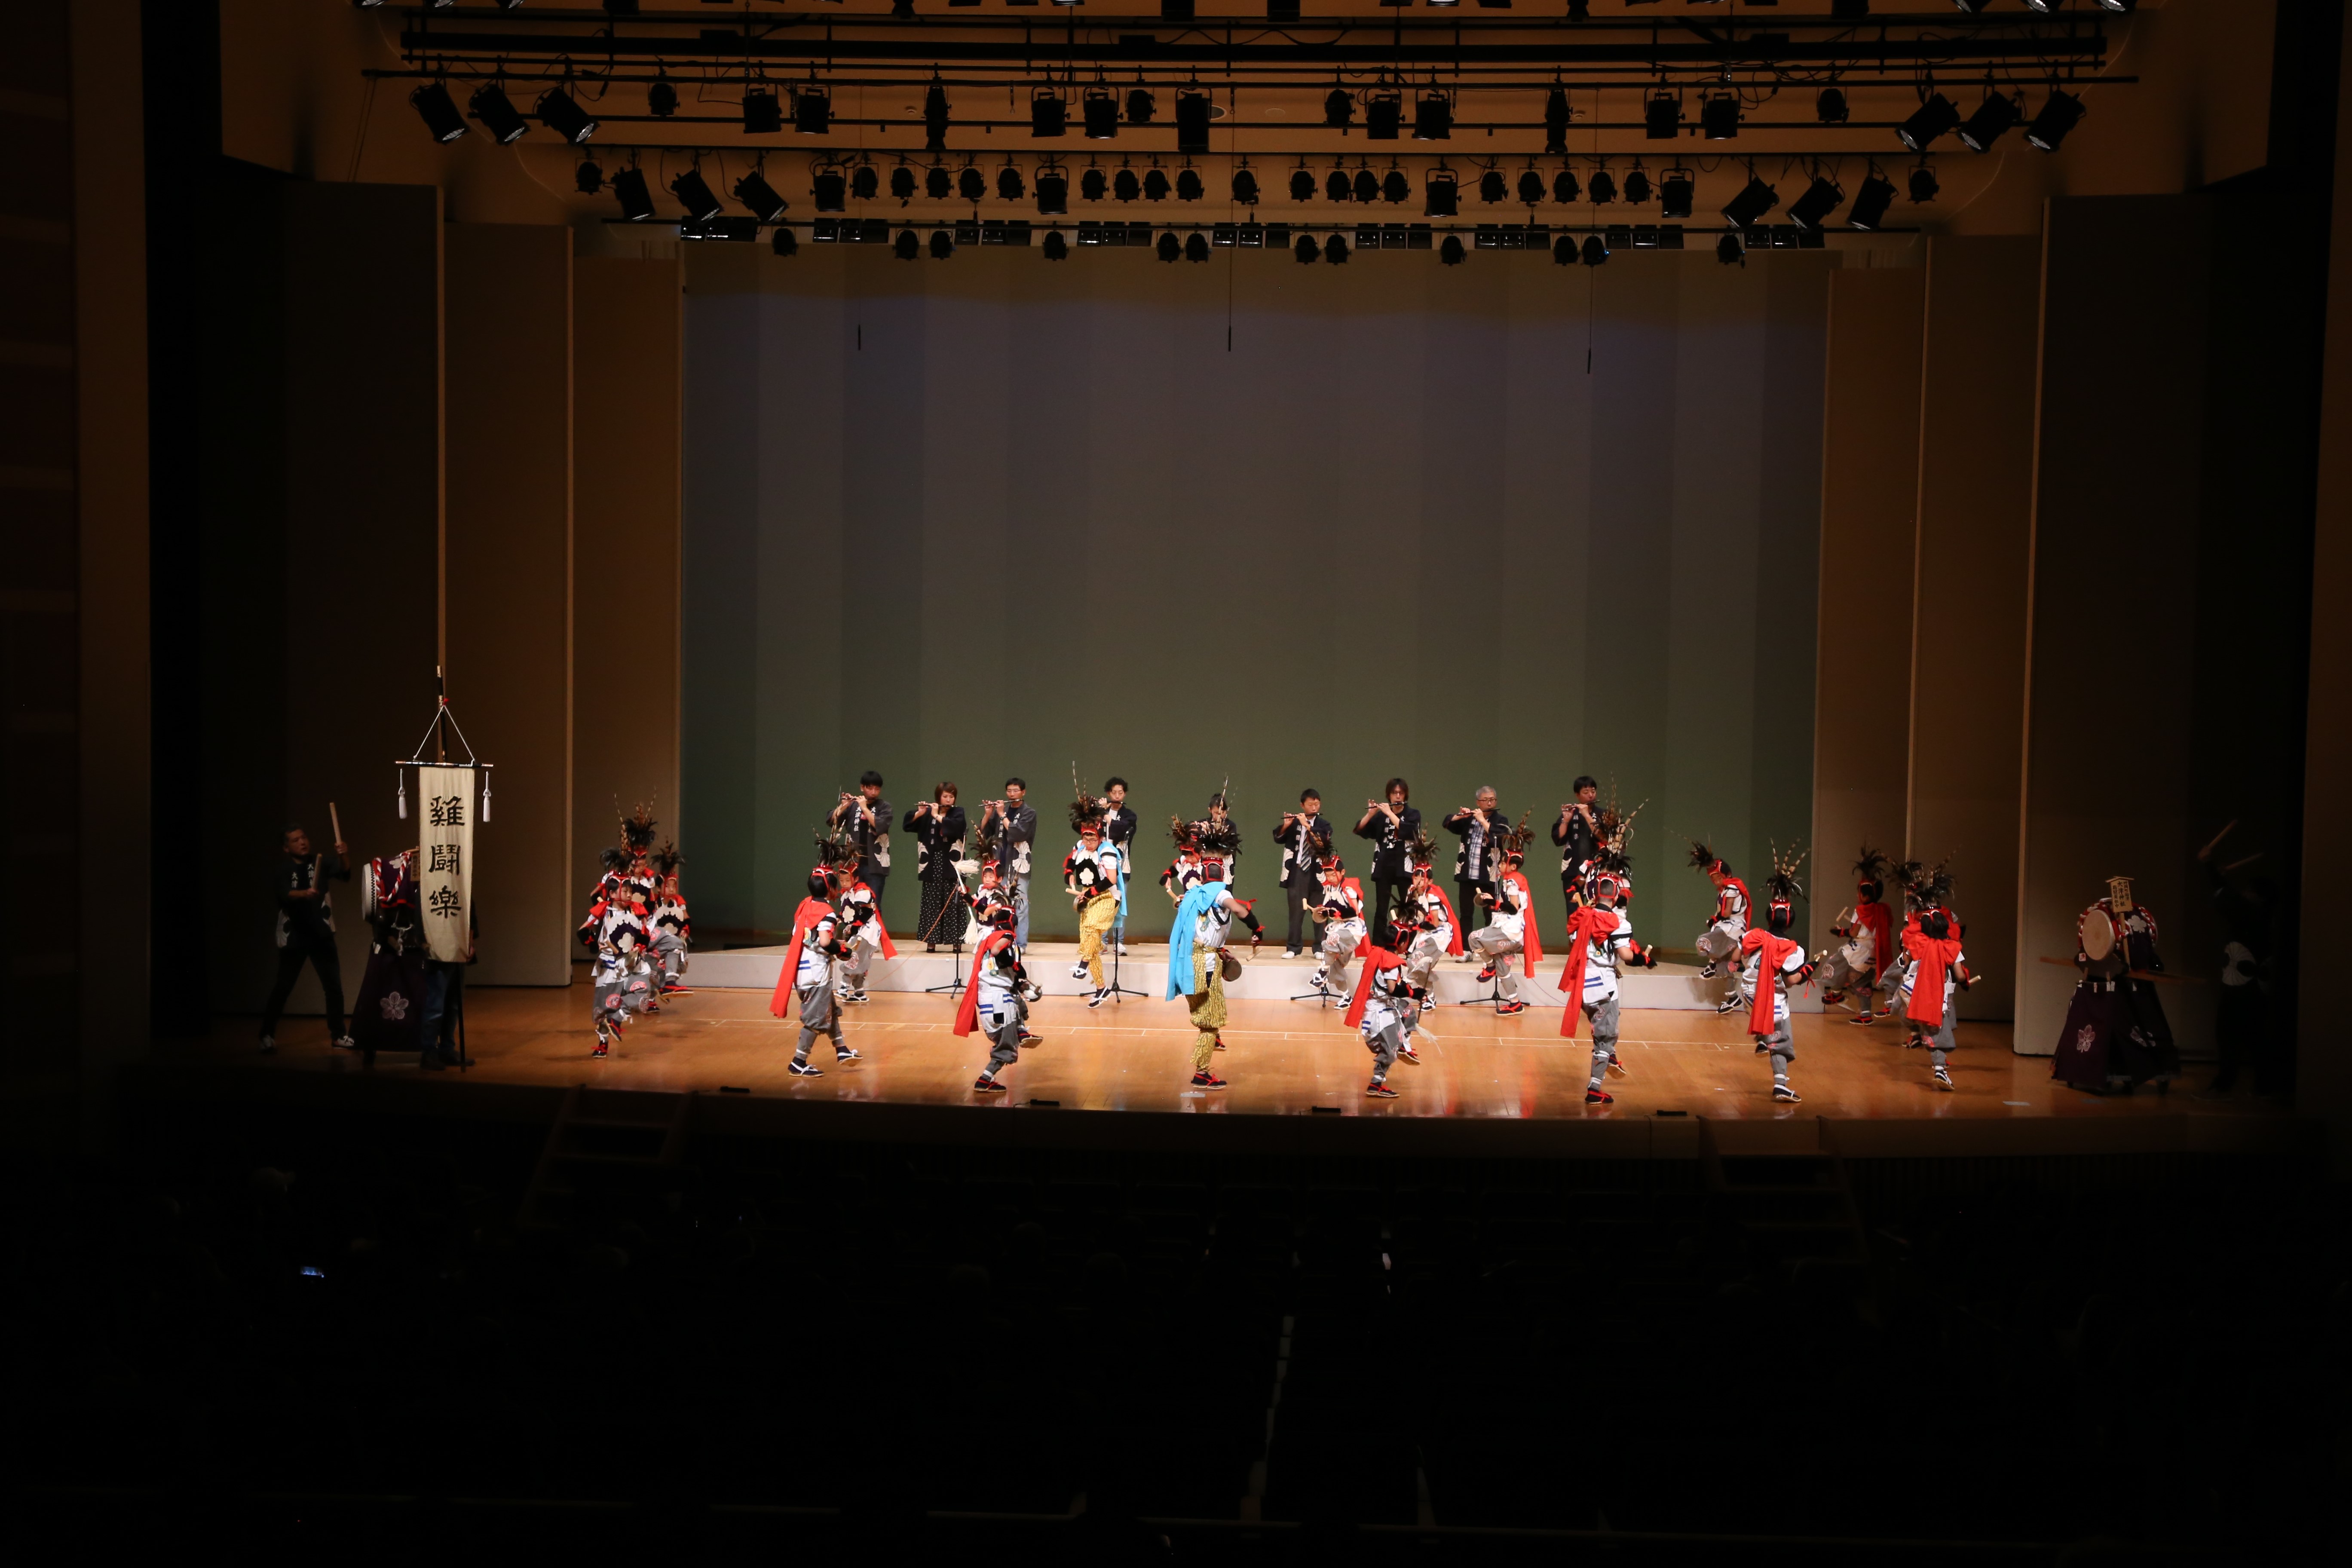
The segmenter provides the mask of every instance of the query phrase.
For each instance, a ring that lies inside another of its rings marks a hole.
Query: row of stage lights
[[[2055,84],[2029,121],[2024,98],[1989,83],[1983,100],[1967,116],[1944,92],[1932,90],[1895,131],[1902,145],[1916,153],[1951,132],[1972,152],[1986,153],[2006,132],[2023,123],[2028,143],[2053,153],[2085,113],[2083,100]],[[1401,139],[1405,110],[1403,89],[1392,85],[1360,95],[1335,86],[1325,98],[1325,129],[1353,129],[1360,106],[1367,141]],[[1121,123],[1148,126],[1157,115],[1157,98],[1139,83],[1121,95],[1106,85],[1088,86],[1078,100],[1083,134],[1090,140],[1115,140]],[[572,144],[584,144],[600,125],[562,85],[543,91],[532,110],[542,124]],[[528,133],[529,121],[495,79],[478,87],[467,110],[502,145]],[[436,141],[450,143],[467,134],[467,124],[445,82],[436,79],[415,89],[411,99]],[[1207,153],[1213,105],[1207,90],[1188,87],[1176,94],[1177,152]],[[1412,140],[1450,141],[1456,106],[1454,95],[1433,86],[1420,92],[1413,103]],[[1062,89],[1046,85],[1033,88],[1029,109],[1032,138],[1060,138],[1068,132],[1070,101]],[[790,116],[795,132],[813,135],[831,133],[831,94],[813,82],[790,91]],[[1703,96],[1699,117],[1700,134],[1707,141],[1737,140],[1744,116],[1738,96],[1727,90]],[[751,135],[781,133],[787,105],[775,90],[755,86],[742,96],[742,130]],[[1685,131],[1682,96],[1662,89],[1645,100],[1643,117],[1646,140],[1674,142]],[[1547,94],[1544,120],[1547,153],[1563,153],[1572,115],[1567,88],[1555,86]],[[944,151],[950,111],[944,86],[935,81],[927,89],[924,117],[929,151]],[[1845,92],[1833,85],[1817,95],[1816,116],[1822,124],[1845,124],[1851,113]],[[650,108],[657,118],[675,112],[677,94],[665,79],[649,89]]]
[[[1170,175],[1157,166],[1144,171],[1085,169],[1077,181],[1082,200],[1201,200],[1207,190],[1199,170],[1185,166]],[[1290,173],[1289,191],[1293,200],[1404,204],[1413,193],[1404,170],[1333,169],[1319,185],[1314,172],[1302,167]],[[881,171],[867,163],[846,168],[828,163],[817,165],[811,183],[814,207],[819,214],[845,212],[849,202],[872,202],[881,194]],[[1549,195],[1564,205],[1586,193],[1596,205],[1612,204],[1621,193],[1607,168],[1596,170],[1581,191],[1575,170],[1562,167],[1549,183],[1532,167],[1517,174],[1516,197],[1532,208]],[[1639,165],[1625,174],[1622,194],[1629,205],[1645,205],[1654,193],[1666,220],[1690,219],[1696,207],[1696,178],[1687,169],[1668,169],[1655,184]],[[1802,229],[1820,231],[1847,199],[1843,187],[1829,175],[1816,174],[1786,211],[1787,221]],[[1779,188],[1752,172],[1721,213],[1727,228],[1748,229],[1780,206]],[[722,216],[726,206],[696,165],[667,182],[686,224],[706,224]],[[919,194],[932,201],[986,199],[989,181],[975,165],[953,172],[935,163],[922,170]],[[1883,228],[1897,187],[1874,166],[1860,187],[1845,217],[1848,227],[1866,231]],[[626,222],[653,222],[659,216],[646,172],[633,164],[614,174],[609,183]],[[791,205],[756,167],[733,184],[734,198],[761,223],[776,223]],[[1442,166],[1426,172],[1422,184],[1423,216],[1454,217],[1460,210],[1461,180],[1454,170]],[[1034,198],[1040,216],[1064,216],[1069,213],[1070,182],[1067,171],[1051,164],[1035,172]],[[1023,201],[1030,195],[1022,170],[1009,163],[996,172],[995,195],[1006,201]],[[1230,188],[1234,203],[1254,207],[1262,195],[1256,175],[1246,164],[1233,171]],[[1494,205],[1512,193],[1503,171],[1490,168],[1479,174],[1475,187],[1482,201]],[[917,170],[904,163],[890,171],[890,195],[904,205],[919,195]],[[1909,197],[1916,204],[1935,199],[1939,184],[1925,162],[1909,173]],[[575,183],[585,195],[601,192],[608,182],[593,161],[581,163]]]

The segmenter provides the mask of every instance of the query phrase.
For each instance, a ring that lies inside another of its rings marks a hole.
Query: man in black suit
[[[1402,777],[1390,779],[1384,788],[1384,800],[1370,801],[1355,829],[1357,836],[1376,844],[1371,868],[1375,894],[1371,941],[1381,946],[1391,946],[1391,934],[1388,912],[1392,900],[1402,907],[1412,878],[1412,846],[1421,830],[1421,813],[1409,805],[1409,785]]]
[[[1311,788],[1302,792],[1297,811],[1285,814],[1272,836],[1282,851],[1279,883],[1284,890],[1288,920],[1285,956],[1298,957],[1310,916],[1307,911],[1321,901],[1323,890],[1315,845],[1330,840],[1330,826],[1320,814],[1320,793]]]

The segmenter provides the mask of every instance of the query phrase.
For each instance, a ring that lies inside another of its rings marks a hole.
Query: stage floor
[[[2051,1081],[2048,1058],[2012,1055],[2007,1025],[1961,1024],[1951,1092],[1933,1086],[1925,1051],[1904,1048],[1894,1026],[1853,1026],[1842,1013],[1795,1018],[1797,1106],[1771,1100],[1769,1069],[1736,1017],[1677,1011],[1627,1011],[1621,1047],[1628,1075],[1608,1079],[1612,1105],[1585,1105],[1590,1043],[1561,1038],[1556,1008],[1502,1017],[1480,1007],[1439,1008],[1419,1068],[1400,1064],[1390,1076],[1398,1100],[1365,1099],[1370,1057],[1337,1007],[1236,1000],[1215,1069],[1231,1087],[1208,1092],[1189,1085],[1192,1033],[1180,1003],[1135,998],[1091,1010],[1078,998],[1049,996],[1033,1008],[1031,1026],[1044,1037],[1005,1076],[1008,1094],[976,1096],[971,1085],[988,1055],[982,1037],[955,1037],[950,998],[896,993],[845,1010],[846,1037],[864,1059],[836,1065],[823,1040],[814,1055],[824,1076],[796,1079],[785,1072],[798,1026],[769,1016],[766,997],[744,991],[702,991],[672,999],[659,1014],[635,1021],[610,1058],[592,1058],[591,990],[583,982],[566,989],[478,989],[468,997],[470,1072],[424,1073],[409,1055],[385,1056],[369,1075],[352,1056],[328,1048],[319,1019],[288,1020],[274,1058],[255,1054],[251,1020],[225,1020],[202,1045],[158,1047],[159,1063],[436,1082],[457,1093],[468,1084],[662,1091],[746,1091],[761,1100],[972,1108],[976,1113],[1020,1111],[1041,1100],[1066,1110],[1303,1119],[1318,1110],[1394,1122],[1640,1122],[1675,1116],[1759,1126],[1819,1120],[1884,1124],[1873,1152],[1896,1152],[1900,1126],[1975,1128],[1966,1138],[1928,1138],[1937,1153],[2276,1146],[2307,1141],[2313,1128],[2282,1105],[2244,1095],[2209,1100],[2197,1094],[2211,1069],[2200,1063],[2170,1092],[2095,1098]]]

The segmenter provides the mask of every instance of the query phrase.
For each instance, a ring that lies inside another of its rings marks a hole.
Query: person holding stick
[[[337,942],[329,881],[352,879],[348,847],[340,837],[339,819],[331,804],[331,817],[339,822],[332,854],[315,854],[303,826],[289,826],[282,841],[283,858],[277,879],[278,917],[275,934],[279,952],[277,976],[265,1006],[258,1044],[262,1055],[276,1052],[275,1033],[286,1004],[305,963],[314,967],[322,989],[331,1043],[336,1048],[355,1049],[357,1045],[347,1030]]]

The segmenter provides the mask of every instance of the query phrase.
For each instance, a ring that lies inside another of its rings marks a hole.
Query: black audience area
[[[14,1531],[101,1550],[229,1542],[266,1560],[380,1561],[515,1552],[755,1562],[792,1550],[988,1552],[1068,1562],[2307,1561],[2338,1543],[2347,1454],[2347,1196],[2309,1165],[2221,1156],[2020,1161],[1364,1162],[700,1138],[583,1118],[551,1163],[545,1126],[156,1102],[131,1107],[115,1159],[16,1166],[5,1184]]]

